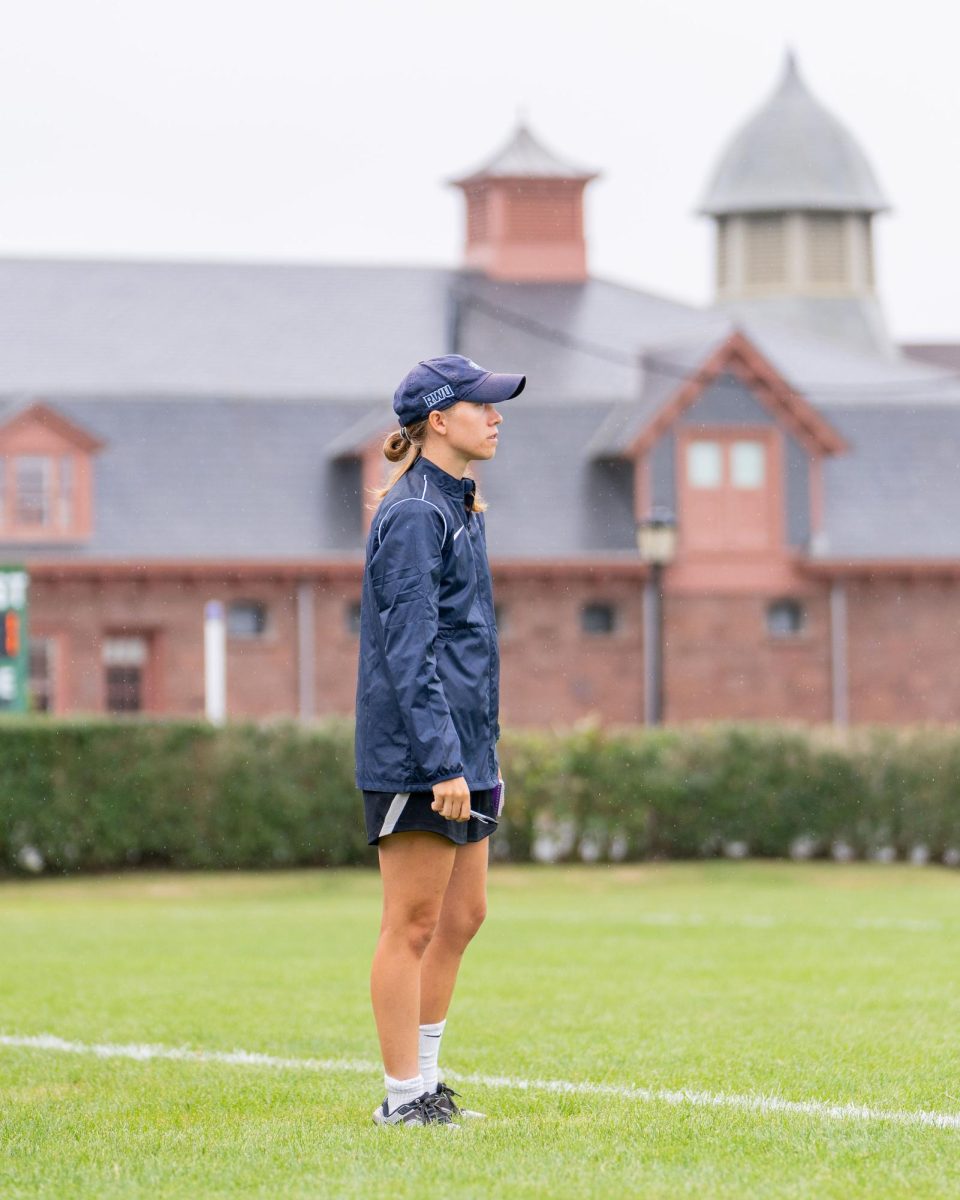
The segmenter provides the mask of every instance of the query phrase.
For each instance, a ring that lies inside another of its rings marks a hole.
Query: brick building
[[[863,153],[845,129],[816,101],[790,59],[777,90],[722,153],[700,208],[716,224],[717,302],[699,309],[591,276],[582,225],[585,189],[595,174],[559,159],[522,126],[495,157],[457,181],[467,209],[464,261],[460,269],[0,260],[0,555],[31,572],[31,682],[37,706],[57,712],[203,713],[203,604],[214,597],[228,603],[228,712],[240,717],[353,715],[362,551],[373,487],[386,477],[381,441],[394,426],[390,400],[395,383],[418,357],[453,351],[529,378],[524,396],[506,410],[497,457],[472,469],[490,505],[487,522],[503,659],[502,724],[564,724],[591,714],[612,725],[653,719],[654,644],[661,645],[664,718],[752,717],[828,721],[956,720],[960,713],[960,385],[955,347],[917,347],[913,358],[891,343],[874,284],[872,222],[887,205]],[[679,548],[657,588],[638,552],[637,525],[654,509],[676,513]]]

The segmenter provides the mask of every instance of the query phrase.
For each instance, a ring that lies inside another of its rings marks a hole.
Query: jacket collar
[[[476,489],[476,482],[471,478],[465,477],[458,479],[421,454],[411,469],[413,471],[421,471],[431,482],[454,499],[461,502],[467,503],[467,498],[471,497],[469,508],[472,503],[472,496]]]

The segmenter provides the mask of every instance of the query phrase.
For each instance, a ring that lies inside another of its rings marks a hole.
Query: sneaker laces
[[[450,1114],[438,1103],[440,1098],[436,1093],[426,1094],[416,1102],[426,1121],[441,1123],[450,1123]]]
[[[432,1098],[436,1103],[440,1103],[445,1099],[449,1104],[453,1114],[458,1114],[460,1110],[453,1097],[461,1095],[441,1081],[439,1085],[439,1091],[433,1094]]]

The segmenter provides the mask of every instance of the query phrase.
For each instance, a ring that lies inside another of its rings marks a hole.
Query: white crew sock
[[[431,1092],[436,1091],[438,1080],[438,1058],[442,1035],[446,1023],[446,1019],[436,1023],[419,1025],[419,1049],[418,1053],[419,1065],[425,1088]]]
[[[387,1093],[388,1113],[392,1113],[402,1105],[418,1098],[426,1089],[422,1075],[418,1075],[407,1080],[397,1080],[385,1074],[385,1082]]]

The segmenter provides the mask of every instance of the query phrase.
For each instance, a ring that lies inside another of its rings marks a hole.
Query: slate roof
[[[863,151],[845,127],[814,97],[801,77],[794,56],[788,53],[781,81],[772,96],[736,133],[721,156],[698,210],[712,216],[766,211],[819,210],[876,213],[889,208]]]
[[[528,374],[526,392],[503,406],[503,437],[495,460],[476,467],[489,508],[491,558],[619,558],[636,561],[629,464],[616,458],[637,428],[736,326],[728,313],[689,306],[601,280],[555,285],[494,283],[475,274],[426,268],[0,261],[0,407],[0,422],[11,406],[41,398],[107,444],[95,461],[95,537],[83,547],[16,548],[30,558],[362,558],[358,464],[350,457],[370,438],[396,427],[390,400],[397,382],[416,358],[445,351],[455,329],[458,349],[490,368]],[[741,327],[770,362],[829,419],[851,444],[851,452],[828,462],[825,484],[827,538],[818,555],[851,557],[960,557],[960,376],[907,358],[888,359],[755,318]]]
[[[719,306],[733,317],[749,325],[756,320],[768,321],[797,330],[811,332],[817,336],[857,347],[862,351],[877,353],[885,357],[894,357],[897,352],[889,334],[881,305],[874,295],[865,295],[845,297],[784,295],[744,298],[723,301]]]
[[[825,461],[824,473],[826,537],[815,556],[829,559],[960,558],[960,401],[951,405],[834,404],[829,411],[830,419],[851,444],[851,454]]]
[[[410,367],[411,347],[442,345],[445,335],[444,301],[450,272],[441,269],[279,264],[0,259],[0,391],[139,393],[239,395],[367,397],[380,394]]]

